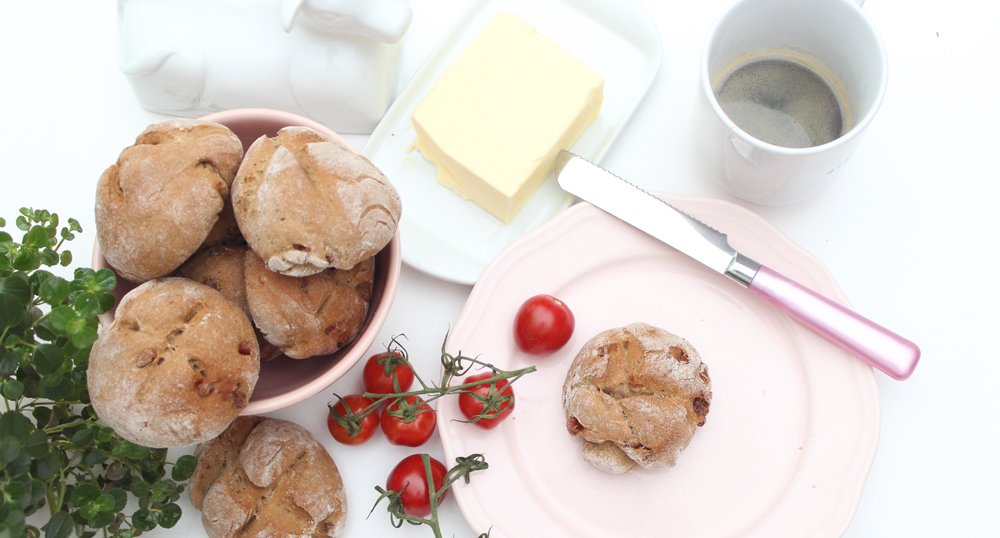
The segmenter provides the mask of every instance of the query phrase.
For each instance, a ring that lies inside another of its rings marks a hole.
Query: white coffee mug
[[[875,115],[883,98],[887,82],[887,60],[883,45],[875,29],[858,4],[843,0],[740,0],[725,12],[715,26],[704,48],[701,69],[702,112],[698,118],[703,156],[709,172],[729,192],[747,201],[769,205],[785,205],[805,200],[820,191],[855,151],[865,130]],[[837,97],[843,116],[843,130],[838,138],[809,147],[789,147],[761,140],[738,125],[725,113],[716,93],[727,76],[743,66],[765,58],[789,60],[805,66],[826,81]]]

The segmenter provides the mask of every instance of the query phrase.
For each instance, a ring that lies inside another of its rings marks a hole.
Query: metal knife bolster
[[[749,287],[761,266],[761,264],[737,252],[728,267],[724,273],[727,276],[743,285],[745,287]]]

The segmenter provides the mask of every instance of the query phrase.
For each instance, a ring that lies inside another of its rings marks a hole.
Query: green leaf
[[[43,226],[36,225],[31,227],[22,240],[22,245],[26,247],[33,247],[37,249],[44,247],[49,246],[52,236],[49,230]]]
[[[13,238],[6,232],[0,231],[0,254],[5,254],[9,252],[14,246]]]
[[[116,512],[121,512],[125,508],[127,504],[128,498],[126,491],[120,488],[114,488],[107,492],[108,494],[112,496],[114,500],[114,504],[112,510]]]
[[[36,421],[36,426],[39,428],[44,428],[48,426],[52,418],[53,414],[51,407],[38,406],[33,409],[32,414]]]
[[[188,480],[192,475],[197,465],[197,457],[190,455],[183,455],[178,458],[174,464],[171,474],[172,479],[176,481],[181,482]]]
[[[25,497],[30,494],[29,488],[31,483],[27,483],[18,481],[9,481],[4,484],[3,491],[7,497],[15,501],[19,505],[24,507],[27,503],[27,499],[21,497]]]
[[[0,280],[0,327],[13,327],[19,325],[25,316],[32,297],[30,282],[27,276],[23,272],[17,271]]]
[[[29,493],[27,514],[29,515],[39,508],[44,505],[45,500],[45,496],[47,489],[45,484],[40,479],[32,477],[29,482]]]
[[[98,512],[91,518],[89,518],[88,525],[94,528],[103,528],[113,523],[115,519],[116,515],[109,511],[107,512]]]
[[[84,455],[83,461],[84,465],[93,466],[106,462],[109,457],[109,453],[102,449],[96,448],[89,451]]]
[[[2,520],[0,520],[0,529],[5,529],[9,532],[8,537],[12,538],[25,536],[25,513],[21,508],[13,503],[5,503],[0,510],[2,514]]]
[[[107,512],[113,510],[116,502],[115,497],[108,493],[102,493],[98,498],[91,502],[97,512]]]
[[[156,519],[160,526],[164,528],[172,528],[179,520],[181,516],[181,510],[179,506],[173,502],[169,504],[165,505],[157,515]]]
[[[73,444],[79,447],[84,447],[92,444],[96,436],[95,430],[90,428],[85,428],[79,430],[73,434],[70,440]]]
[[[161,480],[152,485],[150,493],[154,502],[162,502],[173,497],[179,493],[179,487],[175,482],[168,480]]]
[[[70,516],[66,511],[59,511],[51,517],[48,523],[44,528],[46,538],[68,538],[72,534],[74,525]]]
[[[36,370],[40,375],[45,376],[51,374],[60,370],[65,360],[65,356],[62,350],[58,347],[52,344],[40,344],[35,349],[32,355],[32,360]]]
[[[132,514],[132,525],[142,531],[150,531],[155,528],[157,524],[152,513],[149,510],[140,508]]]
[[[0,328],[9,327],[16,327],[22,322],[26,315],[25,305],[9,295],[0,295]]]
[[[97,328],[88,326],[77,329],[71,334],[70,341],[73,346],[79,349],[89,349],[98,338]]]
[[[6,226],[6,222],[4,218],[3,220],[3,217],[0,217],[0,227],[2,227]]]
[[[91,502],[79,508],[77,512],[79,516],[86,520],[88,525],[93,527],[96,524],[93,521],[98,515],[100,512],[97,507],[95,503]]]
[[[50,248],[44,248],[40,253],[40,260],[43,265],[50,266],[57,265],[59,262],[59,256],[58,252]]]
[[[59,372],[53,372],[42,377],[38,385],[38,390],[40,396],[54,400],[59,400],[64,396],[72,389],[72,385],[63,373]]]
[[[83,230],[78,220],[72,217],[67,219],[67,223],[71,231],[76,232],[82,232]]]
[[[0,394],[6,399],[12,401],[17,401],[23,396],[24,390],[24,384],[15,379],[7,379],[0,387]]]
[[[106,312],[112,308],[115,304],[115,297],[108,293],[102,293],[99,297],[99,312]]]
[[[24,231],[28,231],[30,228],[30,222],[23,214],[15,219],[15,223],[18,229]]]
[[[27,305],[31,301],[32,295],[30,281],[28,275],[20,271],[16,271],[0,281],[0,295],[7,295],[13,298],[23,305]]]
[[[122,439],[118,443],[112,450],[112,455],[117,458],[135,462],[141,461],[147,458],[151,453],[151,449]]]
[[[59,265],[63,267],[68,267],[72,263],[73,259],[72,252],[68,250],[60,251],[59,258]]]
[[[77,316],[71,307],[63,305],[56,307],[51,310],[47,319],[46,323],[53,331],[56,335],[67,335],[67,327]]]
[[[52,276],[42,282],[39,288],[38,295],[44,302],[50,305],[57,305],[63,303],[68,297],[71,290],[70,283],[66,280],[60,277]]]
[[[97,439],[98,443],[109,443],[115,437],[115,433],[111,428],[107,427],[100,427],[97,434]]]
[[[82,507],[94,501],[97,497],[101,495],[101,492],[97,485],[92,483],[84,483],[76,486],[72,491],[69,497],[70,504],[77,507]]]
[[[49,452],[48,437],[45,432],[39,429],[33,429],[29,434],[25,444],[25,451],[31,458],[36,459],[46,456]]]
[[[73,308],[82,316],[89,317],[96,316],[99,312],[99,303],[97,293],[87,291],[79,294],[73,299]]]
[[[11,439],[16,440],[22,445],[27,442],[30,432],[35,430],[34,426],[28,418],[18,411],[9,411],[0,415],[0,434],[5,439]]]
[[[52,342],[57,340],[61,335],[54,333],[51,328],[47,319],[39,323],[34,325],[36,340]]]
[[[115,288],[117,283],[115,275],[110,269],[100,269],[95,273],[93,282],[94,284],[93,291],[110,292]]]
[[[132,484],[131,489],[134,495],[138,498],[143,498],[148,496],[150,492],[151,487],[150,483],[140,479],[136,479]]]
[[[11,267],[20,271],[34,271],[40,266],[41,262],[40,254],[37,250],[33,250],[26,248],[20,248],[13,258],[11,263]]]
[[[20,356],[15,352],[0,347],[0,376],[8,376],[14,374],[18,369],[20,362]]]
[[[53,452],[43,458],[37,460],[33,463],[35,476],[39,479],[47,482],[58,475],[63,463],[58,453]]]
[[[21,454],[23,443],[11,437],[4,436],[0,436],[0,470],[1,470],[15,462]]]
[[[165,475],[165,471],[161,463],[150,458],[139,462],[138,465],[142,473],[143,478],[150,481],[154,481],[164,476]]]

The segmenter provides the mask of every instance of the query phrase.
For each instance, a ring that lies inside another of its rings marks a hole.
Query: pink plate
[[[879,428],[878,394],[872,369],[779,313],[739,286],[588,204],[581,202],[504,251],[481,276],[450,335],[447,350],[476,356],[509,370],[536,364],[538,370],[515,383],[516,409],[505,423],[489,431],[451,420],[462,419],[455,406],[441,404],[439,425],[447,459],[482,452],[491,468],[455,486],[455,497],[475,532],[491,531],[491,537],[728,536],[826,536],[842,534],[852,519],[874,456]],[[642,320],[684,336],[700,351],[713,379],[713,400],[707,420],[672,469],[612,475],[596,470],[581,459],[579,441],[566,432],[560,393],[567,368],[583,343],[601,330]],[[740,251],[837,300],[847,302],[829,273],[815,260],[755,214],[730,203],[711,199],[669,198],[677,206],[730,235],[730,243]],[[536,293],[550,293],[564,300],[576,315],[576,333],[563,349],[543,359],[518,352],[512,340],[512,318],[521,302]]]

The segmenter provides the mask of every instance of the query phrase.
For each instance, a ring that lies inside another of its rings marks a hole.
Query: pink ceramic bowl
[[[350,344],[333,355],[296,360],[284,356],[262,363],[258,382],[243,415],[263,414],[281,409],[306,399],[325,389],[342,376],[364,356],[373,343],[387,316],[394,296],[401,268],[401,253],[398,232],[393,239],[376,257],[374,287],[366,320],[358,337]],[[274,136],[280,128],[291,125],[306,126],[333,137],[341,138],[338,134],[323,125],[294,114],[269,109],[238,109],[206,115],[202,118],[226,125],[240,138],[245,149],[261,135]],[[92,265],[95,269],[110,268],[103,256],[100,246],[95,240]],[[117,287],[113,292],[116,302],[136,285],[119,277]],[[100,317],[101,325],[108,325],[114,318],[114,308]]]

